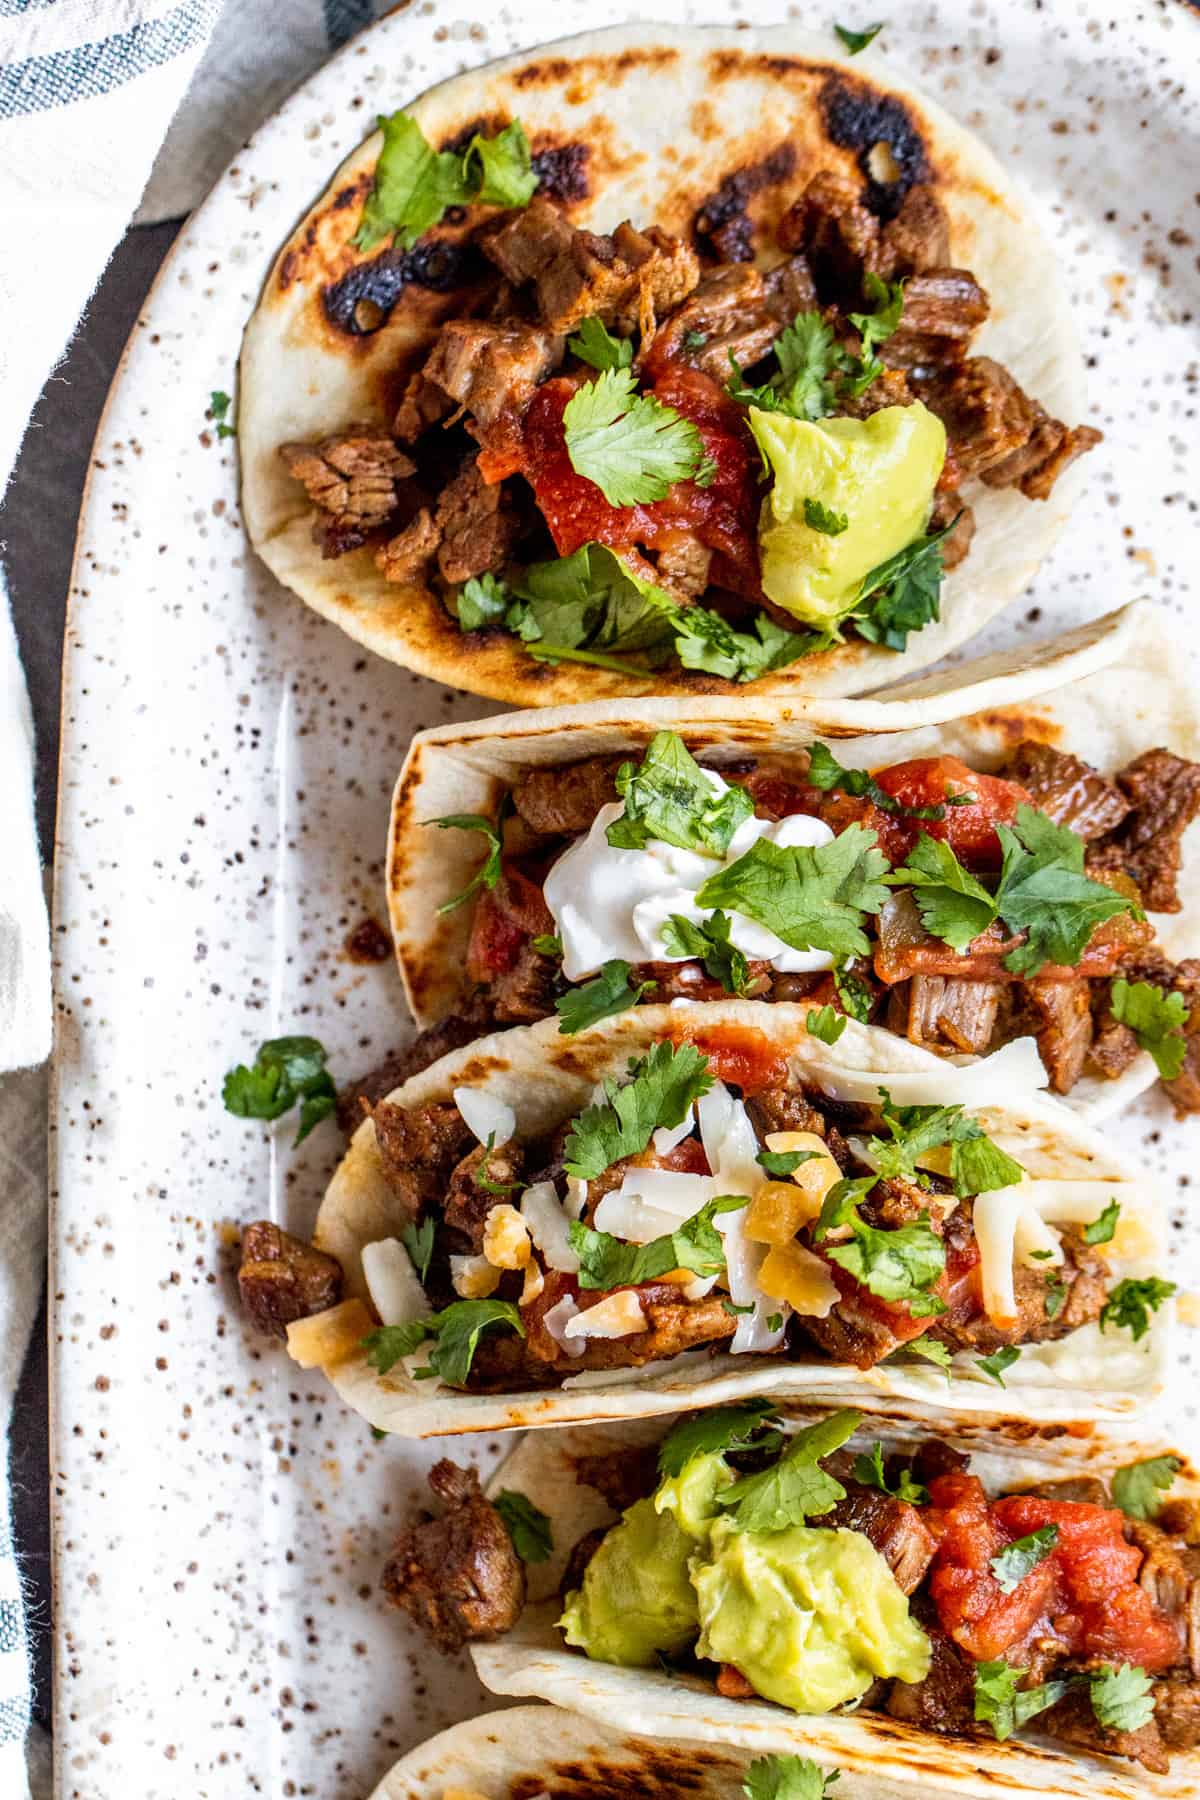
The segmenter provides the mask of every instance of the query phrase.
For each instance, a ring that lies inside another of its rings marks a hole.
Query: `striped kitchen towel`
[[[195,205],[240,144],[298,82],[389,2],[380,0],[104,0],[0,0],[0,213],[6,245],[0,261],[0,495],[6,487],[34,402],[73,332],[112,250],[130,223],[179,216]],[[35,1068],[48,1049],[50,1020],[48,937],[34,834],[29,710],[0,571],[0,817],[11,853],[0,859],[0,1798],[20,1800],[28,1793],[24,1749],[30,1697],[20,1574],[9,1531],[7,1436],[13,1395],[40,1293],[45,1237],[45,1076]],[[43,1758],[31,1756],[30,1770],[40,1795],[44,1784]]]

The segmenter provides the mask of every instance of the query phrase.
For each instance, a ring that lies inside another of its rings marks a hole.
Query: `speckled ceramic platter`
[[[582,0],[480,6],[475,23],[457,0],[420,0],[356,41],[262,129],[182,234],[138,325],[99,436],[77,558],[66,687],[56,934],[59,1020],[54,1305],[59,1791],[73,1800],[244,1800],[248,1794],[359,1800],[403,1749],[481,1704],[473,1676],[424,1652],[374,1591],[390,1534],[440,1447],[379,1443],[276,1347],[242,1331],[233,1279],[230,1223],[268,1214],[306,1230],[339,1148],[332,1124],[293,1152],[288,1135],[228,1119],[218,1099],[221,1073],[263,1038],[293,1028],[319,1034],[340,1077],[352,1075],[407,1032],[392,963],[360,964],[345,947],[357,925],[383,915],[382,866],[390,787],[413,729],[489,709],[374,660],[276,586],[248,553],[239,520],[235,445],[204,424],[209,390],[231,387],[241,330],[278,241],[374,116],[465,64],[639,11]],[[1195,475],[1199,217],[1200,21],[1182,6],[965,1],[891,10],[888,56],[986,140],[1023,180],[1062,255],[1090,365],[1092,417],[1108,434],[1069,532],[1029,595],[988,635],[985,648],[1042,635],[1149,591],[1178,623],[1180,679],[1198,679],[1188,574],[1200,561]],[[1188,1201],[1200,1136],[1156,1104],[1120,1125],[1125,1146],[1168,1179],[1179,1281],[1200,1286]],[[800,8],[655,0],[663,19],[777,22]],[[1193,1370],[1185,1334],[1173,1429],[1195,1429]],[[483,1440],[471,1451],[490,1467],[500,1446]]]

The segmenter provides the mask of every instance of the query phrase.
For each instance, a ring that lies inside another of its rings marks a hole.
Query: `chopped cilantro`
[[[517,598],[506,614],[506,624],[522,639],[530,653],[552,659],[585,654],[589,660],[612,652],[641,653],[647,661],[660,661],[670,654],[678,605],[667,592],[629,569],[607,546],[589,542],[570,556],[529,565],[513,583]]]
[[[1113,1240],[1121,1210],[1119,1202],[1113,1197],[1096,1219],[1084,1227],[1082,1235],[1085,1242],[1090,1245],[1106,1244]]]
[[[883,879],[895,886],[911,886],[925,929],[960,953],[993,923],[997,915],[997,901],[973,874],[965,869],[949,844],[922,833],[904,864]]]
[[[477,132],[472,138],[463,157],[463,180],[471,191],[468,197],[485,204],[511,209],[527,206],[537,187],[539,178],[533,170],[529,144],[520,120],[513,120],[491,139]]]
[[[1005,1373],[1020,1357],[1020,1349],[1014,1346],[1003,1346],[988,1356],[976,1359],[976,1366],[991,1379],[1003,1388],[1006,1384],[1003,1378]]]
[[[1111,982],[1110,1005],[1114,1017],[1132,1031],[1140,1047],[1152,1056],[1160,1077],[1166,1080],[1176,1079],[1182,1069],[1187,1046],[1182,1030],[1188,1019],[1188,1007],[1181,993],[1166,993],[1155,985],[1142,981],[1131,984],[1122,977]]]
[[[813,497],[805,497],[803,505],[805,524],[811,529],[822,535],[839,536],[848,529],[849,522],[848,515],[835,512]]]
[[[489,847],[487,856],[474,876],[461,892],[438,906],[439,915],[447,914],[455,910],[481,888],[494,889],[501,876],[502,830],[505,802],[502,802],[499,817],[495,823],[481,815],[471,814],[449,815],[425,821],[427,825],[445,829],[457,829],[481,833],[486,839]]]
[[[697,487],[706,488],[711,486],[719,473],[719,468],[715,459],[706,455],[698,465],[692,476],[692,480]]]
[[[864,51],[884,27],[885,22],[881,21],[860,30],[846,27],[835,23],[834,31],[851,56]]]
[[[1172,1454],[1165,1454],[1124,1465],[1115,1471],[1110,1484],[1114,1503],[1129,1516],[1144,1520],[1151,1520],[1156,1517],[1162,1505],[1161,1494],[1169,1489],[1182,1466],[1181,1458]]]
[[[606,1102],[590,1105],[573,1121],[564,1152],[566,1173],[582,1180],[593,1180],[621,1158],[644,1150],[656,1128],[679,1125],[695,1101],[713,1086],[707,1059],[691,1044],[675,1045],[661,1041],[643,1058],[630,1064],[629,1079],[623,1086],[611,1081],[604,1083]]]
[[[747,1800],[828,1800],[828,1791],[841,1772],[822,1770],[815,1762],[794,1754],[771,1754],[754,1760],[748,1767],[742,1789]]]
[[[807,1033],[825,1043],[831,1045],[836,1043],[844,1031],[847,1022],[846,1015],[837,1011],[827,1003],[818,1009],[810,1009],[806,1015],[805,1024]]]
[[[888,1483],[884,1466],[882,1444],[876,1440],[870,1453],[856,1455],[854,1463],[854,1476],[858,1482],[910,1504],[923,1505],[929,1500],[928,1488],[914,1480],[910,1468],[901,1468],[895,1486]]]
[[[493,1181],[489,1174],[491,1158],[495,1145],[495,1132],[490,1132],[483,1147],[484,1154],[476,1168],[472,1179],[473,1185],[480,1191],[493,1196],[501,1196],[514,1192],[521,1184],[517,1182],[506,1183]]]
[[[624,802],[624,813],[607,828],[607,842],[615,848],[642,849],[651,839],[714,856],[723,856],[739,826],[753,814],[753,801],[745,789],[734,784],[718,792],[675,732],[659,731],[650,742],[641,764],[623,763],[617,772],[616,787]]]
[[[611,507],[619,507],[662,501],[675,483],[694,475],[706,455],[697,425],[651,395],[638,395],[632,369],[608,367],[576,391],[564,409],[563,422],[567,455],[575,472],[596,484]]]
[[[1090,1676],[1090,1696],[1093,1712],[1098,1722],[1106,1729],[1124,1732],[1133,1732],[1148,1724],[1155,1714],[1155,1703],[1152,1680],[1143,1668],[1127,1664],[1117,1667],[1106,1665]]]
[[[1150,1327],[1150,1314],[1157,1311],[1161,1304],[1176,1292],[1176,1284],[1156,1277],[1141,1279],[1123,1279],[1111,1290],[1099,1318],[1101,1331],[1106,1330],[1110,1323],[1116,1328],[1129,1329],[1135,1343],[1146,1335]]]
[[[722,1273],[726,1266],[724,1242],[713,1223],[714,1216],[746,1207],[748,1195],[726,1195],[713,1198],[674,1231],[644,1244],[629,1243],[573,1220],[569,1227],[569,1240],[579,1259],[578,1282],[580,1289],[607,1290],[622,1287],[634,1287],[657,1278],[675,1269],[686,1269],[704,1278]]]
[[[378,120],[384,138],[372,185],[353,242],[355,248],[368,251],[384,238],[394,235],[403,249],[411,249],[418,239],[441,219],[448,207],[479,201],[509,207],[527,205],[538,183],[532,168],[529,145],[519,121],[513,121],[491,140],[476,134],[464,153],[434,151],[414,117],[401,109]]]
[[[708,341],[708,333],[699,330],[689,329],[684,332],[681,342],[684,351],[692,351],[702,348]]]
[[[777,370],[767,382],[756,388],[747,387],[735,356],[729,353],[733,373],[727,389],[736,400],[764,411],[781,411],[797,418],[815,421],[829,414],[835,405],[833,374],[847,359],[837,346],[831,326],[818,311],[799,313],[774,342]]]
[[[661,1443],[658,1452],[658,1471],[665,1478],[677,1477],[692,1457],[724,1451],[733,1447],[743,1448],[763,1430],[774,1415],[774,1404],[769,1400],[752,1399],[697,1414],[674,1426]]]
[[[485,573],[480,576],[470,578],[459,591],[455,604],[455,608],[460,628],[467,631],[505,622],[512,599],[508,585],[491,573]]]
[[[944,571],[940,546],[957,522],[957,515],[941,532],[922,535],[870,571],[861,584],[853,619],[859,635],[872,642],[897,651],[905,651],[909,634],[940,618],[940,592]]]
[[[922,1336],[905,1342],[893,1355],[909,1353],[931,1362],[942,1368],[945,1372],[948,1386],[952,1378],[952,1357],[949,1348],[939,1340],[926,1336]]]
[[[848,366],[839,388],[839,398],[858,398],[884,370],[884,365],[875,353],[876,346],[891,337],[899,326],[903,308],[903,282],[886,283],[871,270],[863,277],[866,296],[875,303],[871,313],[850,313],[849,321],[861,335],[861,353],[856,361],[848,359]]]
[[[1010,1665],[1001,1659],[978,1663],[975,1672],[974,1716],[977,1721],[991,1724],[996,1738],[1002,1742],[1031,1719],[1061,1699],[1068,1687],[1066,1680],[1052,1681],[1030,1689],[1019,1689],[1018,1682],[1027,1671]]]
[[[657,987],[655,980],[647,980],[634,985],[629,981],[631,966],[623,959],[612,959],[604,964],[599,974],[587,983],[570,989],[554,1001],[559,1020],[559,1035],[573,1035],[608,1017],[616,1015],[636,1005],[645,994]]]
[[[567,347],[578,359],[599,370],[628,368],[633,361],[633,345],[630,339],[613,337],[598,317],[592,316],[582,321],[577,334],[569,338]]]
[[[921,1181],[918,1159],[941,1147],[950,1146],[950,1174],[956,1195],[962,1198],[1019,1184],[1024,1169],[989,1139],[977,1120],[964,1112],[962,1105],[916,1105],[894,1109],[886,1089],[881,1087],[881,1117],[891,1139],[871,1138],[869,1144],[872,1161],[881,1177]]]
[[[1057,1276],[1047,1275],[1044,1292],[1044,1307],[1046,1319],[1053,1320],[1058,1316],[1064,1306],[1067,1294],[1066,1282]]]
[[[670,956],[682,956],[701,959],[706,973],[728,993],[739,996],[745,995],[749,980],[749,970],[746,955],[730,942],[731,922],[726,914],[717,910],[705,921],[696,923],[679,914],[671,915],[662,928],[663,942]]]
[[[782,1315],[779,1311],[771,1314],[767,1318],[766,1323],[768,1331],[772,1332],[776,1332],[781,1329],[783,1321]]]
[[[820,1460],[840,1448],[857,1428],[862,1415],[847,1408],[797,1432],[779,1459],[766,1470],[739,1479],[716,1495],[718,1507],[730,1514],[732,1523],[738,1531],[757,1532],[779,1531],[803,1522],[804,1518],[828,1513],[846,1493],[842,1484],[820,1467]]]
[[[1004,854],[996,902],[1000,916],[1014,932],[1027,932],[1027,941],[1003,959],[1006,970],[1026,978],[1048,963],[1076,966],[1096,926],[1123,912],[1143,916],[1133,901],[1084,875],[1084,839],[1029,806],[1019,806],[1013,828],[1000,824],[996,828]]]
[[[532,946],[537,953],[547,957],[561,960],[563,953],[563,945],[560,937],[556,935],[540,934],[532,939]]]
[[[720,907],[749,917],[771,930],[792,948],[825,950],[837,958],[868,954],[869,942],[862,928],[866,915],[879,913],[887,894],[879,879],[887,868],[887,858],[877,849],[875,832],[853,823],[828,843],[815,846],[781,846],[760,838],[743,856],[705,881],[695,897],[701,907]]]
[[[549,1517],[522,1493],[514,1490],[501,1490],[492,1503],[502,1520],[518,1555],[525,1564],[536,1564],[548,1561],[553,1549],[553,1535]]]
[[[231,403],[230,395],[215,389],[210,395],[209,413],[214,423],[217,437],[222,440],[236,435],[234,427],[227,422],[227,417]]]
[[[751,681],[829,646],[832,640],[827,634],[813,631],[789,632],[760,610],[754,617],[754,634],[735,630],[720,614],[695,605],[678,608],[675,618],[675,649],[682,666],[741,683]]]
[[[226,1110],[236,1117],[275,1121],[299,1102],[300,1109],[295,1144],[299,1145],[317,1124],[335,1110],[337,1097],[335,1085],[325,1066],[326,1052],[317,1039],[305,1036],[286,1036],[261,1043],[253,1065],[237,1065],[223,1078],[222,1097]]]
[[[435,1224],[432,1217],[427,1217],[417,1225],[407,1223],[400,1228],[400,1238],[419,1279],[424,1282],[427,1274],[434,1246]]]
[[[989,1565],[1002,1593],[1006,1595],[1013,1593],[1022,1580],[1053,1552],[1059,1537],[1059,1526],[1052,1523],[1013,1541],[989,1560]]]
[[[808,783],[824,791],[837,790],[854,797],[865,797],[881,811],[903,817],[941,820],[945,815],[945,804],[912,808],[903,804],[881,786],[867,770],[846,768],[841,766],[825,744],[815,741],[807,747],[809,759]]]
[[[945,1246],[929,1224],[928,1215],[923,1213],[916,1222],[891,1229],[879,1229],[860,1219],[855,1208],[846,1222],[852,1224],[852,1240],[829,1245],[825,1253],[870,1292],[890,1303],[905,1302],[912,1318],[930,1316],[945,1310],[945,1303],[930,1291],[945,1271]]]
[[[384,1375],[401,1359],[413,1353],[422,1341],[430,1337],[437,1339],[430,1352],[429,1370],[451,1386],[464,1387],[483,1331],[502,1324],[524,1337],[525,1329],[516,1306],[507,1301],[488,1299],[454,1301],[440,1312],[402,1325],[379,1327],[364,1338],[368,1363]]]
[[[869,1021],[874,999],[872,992],[867,982],[857,975],[849,965],[834,967],[833,974],[835,989],[843,1009],[848,1015],[862,1024]]]
[[[812,1151],[794,1151],[776,1152],[764,1149],[757,1153],[756,1161],[772,1178],[783,1179],[789,1177],[804,1163],[817,1157],[820,1153]]]

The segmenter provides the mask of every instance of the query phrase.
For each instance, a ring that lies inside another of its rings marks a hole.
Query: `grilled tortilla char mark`
[[[493,1640],[513,1627],[520,1615],[525,1600],[525,1572],[501,1516],[481,1492],[478,1473],[444,1459],[433,1465],[428,1478],[432,1493],[444,1505],[440,1516],[426,1515],[399,1533],[381,1578],[387,1600],[409,1615],[444,1653],[453,1654],[469,1642]]]
[[[287,1336],[287,1325],[335,1305],[341,1297],[344,1273],[336,1260],[286,1232],[270,1220],[250,1224],[243,1230],[238,1283],[241,1304],[258,1329],[282,1338]]]

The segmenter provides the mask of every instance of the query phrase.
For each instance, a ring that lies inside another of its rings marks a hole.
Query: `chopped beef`
[[[983,473],[983,479],[987,485],[999,487],[1017,486],[1026,498],[1044,500],[1048,498],[1056,481],[1069,465],[1102,441],[1102,434],[1092,427],[1084,426],[1069,429],[1061,422],[1050,417],[1036,400],[1033,404],[1033,422],[1028,440]]]
[[[576,1481],[597,1491],[615,1512],[622,1513],[642,1498],[652,1493],[658,1484],[657,1449],[654,1445],[623,1447],[618,1455],[608,1453],[576,1456],[572,1459]]]
[[[858,1482],[847,1472],[854,1460],[848,1456],[829,1459],[828,1470],[845,1486],[845,1495],[830,1511],[810,1520],[813,1526],[846,1529],[864,1534],[886,1562],[902,1592],[911,1596],[922,1582],[935,1556],[936,1544],[917,1507]]]
[[[941,1475],[965,1472],[969,1466],[969,1458],[963,1453],[955,1450],[941,1439],[927,1438],[921,1441],[912,1457],[911,1470],[913,1479],[927,1486]]]
[[[623,333],[639,328],[645,337],[653,331],[654,318],[674,310],[697,285],[699,262],[691,248],[653,225],[643,233],[625,221],[609,236],[574,228],[551,203],[536,195],[531,204],[484,238],[483,249],[507,277],[516,283],[535,282],[538,308],[544,323],[556,334],[572,330],[587,316],[596,316]]]
[[[770,306],[778,314],[783,324],[791,323],[797,313],[816,310],[818,305],[816,289],[806,257],[800,253],[791,255],[764,275],[764,289]]]
[[[907,995],[902,984],[895,987],[889,1009],[898,1006],[897,1023],[911,1042],[928,1048],[983,1055],[991,1044],[1006,984],[1002,982],[917,974],[907,985]]]
[[[769,303],[762,276],[751,263],[737,263],[707,271],[683,305],[668,318],[656,335],[647,359],[652,366],[666,359],[682,359],[724,385],[731,377],[730,353],[745,370],[765,356],[788,318],[775,303]]]
[[[498,1024],[531,1023],[548,1016],[554,1011],[554,1000],[559,986],[559,965],[555,958],[543,955],[535,949],[532,940],[527,939],[518,948],[510,965],[491,976],[486,998]]]
[[[402,1223],[417,1223],[429,1202],[440,1198],[452,1169],[471,1141],[472,1134],[453,1103],[441,1102],[406,1108],[384,1099],[371,1109],[384,1176],[401,1206]]]
[[[443,1202],[444,1225],[465,1237],[474,1253],[482,1251],[485,1222],[495,1206],[507,1201],[511,1203],[522,1174],[524,1159],[523,1147],[514,1139],[487,1152],[485,1145],[477,1144],[454,1166]],[[504,1191],[490,1192],[479,1184],[481,1179]]]
[[[1113,1503],[1105,1483],[1094,1477],[1084,1476],[1055,1482],[1041,1482],[1034,1487],[1018,1490],[1050,1501],[1078,1503],[1106,1507],[1111,1507]]]
[[[1151,911],[1176,912],[1182,910],[1177,884],[1181,863],[1181,836],[1200,810],[1200,765],[1179,757],[1164,749],[1145,752],[1116,777],[1134,810],[1120,830],[1119,840],[1127,871],[1139,888],[1144,905]]]
[[[881,253],[879,273],[893,279],[947,267],[951,255],[949,221],[945,210],[937,196],[929,186],[915,185],[910,187],[895,215],[883,228],[880,241]]]
[[[989,306],[987,295],[970,272],[944,267],[913,275],[905,285],[900,326],[881,347],[882,359],[891,367],[901,369],[936,367],[961,356],[973,335],[988,316]]]
[[[581,834],[589,830],[602,806],[616,800],[615,774],[627,757],[595,757],[565,766],[527,769],[518,777],[511,792],[517,815],[536,833],[543,836],[564,836]]]
[[[238,1283],[242,1306],[258,1330],[284,1338],[289,1324],[334,1306],[342,1296],[343,1272],[337,1260],[294,1237],[269,1220],[249,1224],[243,1231]]]
[[[451,319],[444,324],[423,369],[424,376],[471,413],[477,421],[488,426],[505,413],[523,411],[537,384],[562,360],[563,339],[535,325],[490,322],[474,319]]]
[[[1158,1516],[1158,1523],[1170,1536],[1181,1539],[1189,1548],[1200,1548],[1200,1498],[1190,1497],[1179,1497],[1165,1500]]]
[[[1139,1056],[1140,1047],[1132,1030],[1115,1018],[1106,998],[1097,1010],[1094,1004],[1094,1032],[1085,1067],[1090,1072],[1107,1079],[1115,1079],[1124,1073]]]
[[[841,397],[838,402],[839,415],[860,419],[865,419],[889,406],[906,406],[912,404],[914,397],[905,374],[901,369],[884,369],[860,395]]]
[[[844,301],[856,307],[861,303],[864,271],[876,269],[880,259],[880,222],[864,203],[859,182],[826,169],[812,176],[804,192],[780,221],[776,237],[784,250],[804,252],[822,301]]]
[[[1170,1676],[1154,1684],[1155,1715],[1153,1723],[1157,1728],[1163,1743],[1168,1749],[1187,1751],[1200,1747],[1200,1682],[1185,1676]]]
[[[278,453],[291,475],[304,486],[318,513],[313,532],[327,557],[334,557],[361,546],[372,532],[386,525],[398,508],[401,484],[415,474],[415,464],[401,451],[385,429],[359,423],[314,444],[292,442],[281,445]]]
[[[1138,1584],[1161,1611],[1181,1621],[1185,1619],[1191,1598],[1192,1580],[1179,1548],[1162,1528],[1153,1522],[1130,1517],[1125,1520],[1124,1536],[1142,1552],[1143,1560],[1138,1576]]]
[[[1088,841],[1115,830],[1129,814],[1130,803],[1118,785],[1078,757],[1032,740],[1024,740],[1016,746],[997,772],[1004,779],[1018,783],[1030,794],[1034,805],[1058,824],[1067,827]]]
[[[560,1595],[564,1598],[581,1586],[588,1565],[606,1536],[609,1527],[602,1526],[585,1533],[573,1546],[565,1566],[559,1589]]]
[[[1038,1716],[1037,1727],[1047,1735],[1073,1746],[1091,1750],[1107,1756],[1126,1757],[1155,1772],[1166,1772],[1169,1767],[1156,1719],[1130,1733],[1106,1729],[1095,1716],[1088,1689],[1075,1687],[1051,1708]]]
[[[337,1114],[339,1125],[349,1135],[362,1123],[364,1112],[443,1056],[475,1039],[486,1031],[489,1022],[486,1013],[479,1008],[468,1006],[465,1010],[419,1033],[405,1049],[395,1052],[339,1093]]]
[[[943,420],[956,467],[962,480],[980,474],[1026,444],[1034,424],[1034,405],[1004,367],[987,357],[973,357],[926,385],[922,396],[929,407]]]
[[[454,402],[444,389],[429,379],[424,370],[416,370],[409,378],[393,423],[394,436],[401,442],[411,445],[428,429],[446,419],[454,409]]]
[[[929,1731],[970,1735],[976,1732],[974,1716],[975,1664],[941,1628],[934,1603],[927,1593],[918,1596],[912,1606],[912,1614],[929,1638],[931,1657],[929,1672],[919,1684],[893,1682],[885,1708],[891,1717]]]
[[[502,484],[487,484],[475,459],[471,457],[443,492],[438,502],[436,522],[441,539],[438,555],[439,571],[448,583],[457,584],[501,566],[518,534],[520,525],[515,511],[507,504]]]
[[[383,1572],[382,1585],[386,1597],[426,1632],[440,1651],[454,1654],[468,1642],[493,1640],[511,1629],[519,1617],[525,1600],[525,1572],[501,1516],[481,1492],[478,1473],[444,1459],[433,1465],[428,1478],[431,1490],[446,1508],[438,1518],[426,1515],[400,1532]]]
[[[941,543],[940,552],[944,569],[949,571],[959,566],[968,554],[976,529],[974,509],[964,504],[955,489],[940,489],[935,495],[933,507],[927,529],[931,533],[935,533],[950,525],[952,520],[958,519],[953,529]]]
[[[1092,1041],[1093,1025],[1090,984],[1085,976],[1063,981],[1038,977],[1027,983],[1026,992],[1037,1026],[1036,1035],[1040,1056],[1050,1078],[1051,1088],[1057,1093],[1069,1093],[1080,1077]]]
[[[541,1295],[522,1311],[528,1333],[524,1348],[531,1361],[545,1368],[553,1377],[592,1370],[639,1366],[708,1344],[716,1346],[736,1330],[737,1320],[727,1312],[718,1294],[692,1302],[682,1298],[679,1286],[666,1281],[639,1285],[638,1294],[647,1325],[642,1331],[611,1339],[591,1338],[583,1340],[583,1353],[572,1357],[542,1325],[545,1312],[570,1288],[550,1273]],[[599,1302],[600,1295],[585,1292],[575,1295],[581,1310]],[[593,1186],[589,1184],[589,1205]]]
[[[680,962],[651,962],[637,965],[634,976],[635,981],[653,981],[655,985],[651,998],[657,1004],[666,1004],[678,998],[703,1003],[726,1000],[730,996],[719,980],[709,976],[698,961]],[[748,959],[746,984],[742,997],[763,998],[771,988],[771,969],[769,963],[760,959]]]
[[[1082,1325],[1097,1319],[1107,1298],[1108,1266],[1071,1226],[1061,1232],[1064,1262],[1047,1273],[1041,1268],[1020,1266],[1013,1270],[1017,1320],[1013,1327],[997,1327],[984,1312],[964,1320],[944,1316],[931,1321],[929,1333],[953,1350],[968,1349],[986,1354],[1007,1345],[1020,1345],[1050,1341],[1065,1337]],[[1052,1318],[1046,1314],[1049,1293],[1048,1280],[1061,1281],[1067,1289],[1061,1306]]]
[[[706,590],[713,551],[698,540],[691,532],[683,529],[662,534],[659,541],[657,571],[660,585],[684,601],[693,600]]]
[[[441,533],[428,508],[422,507],[406,527],[378,549],[375,556],[375,564],[387,581],[399,584],[409,583],[423,574],[440,543]]]
[[[822,1113],[808,1103],[797,1089],[786,1088],[762,1089],[746,1100],[746,1108],[758,1136],[762,1141],[770,1134],[781,1132],[811,1132],[821,1137],[826,1136],[826,1124]]]
[[[853,1297],[844,1295],[824,1319],[797,1314],[792,1322],[835,1362],[870,1369],[886,1357],[903,1348],[903,1342],[885,1321],[856,1302]]]

